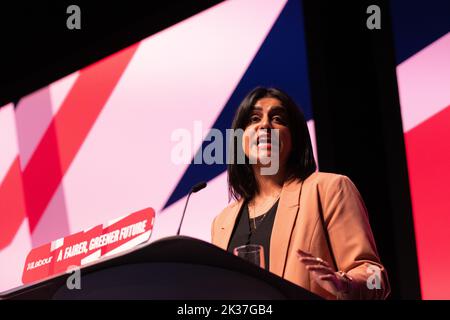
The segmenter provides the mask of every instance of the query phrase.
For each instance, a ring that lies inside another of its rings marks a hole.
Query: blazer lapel
[[[244,201],[241,199],[232,206],[227,209],[229,211],[225,214],[225,218],[222,224],[219,228],[221,235],[218,239],[217,245],[222,249],[227,250],[228,245],[235,225],[237,217]]]
[[[291,236],[295,223],[299,209],[299,203],[302,184],[304,182],[297,180],[290,182],[285,182],[282,189],[271,235],[270,246],[270,264],[269,268],[270,272],[274,273],[283,278],[284,269]]]
[[[287,254],[289,247],[290,239],[295,223],[299,209],[299,204],[301,189],[303,182],[298,180],[284,183],[280,196],[280,200],[278,206],[271,235],[270,246],[270,264],[269,268],[270,272],[274,273],[282,277],[283,275]],[[227,251],[228,246],[236,221],[238,214],[244,202],[242,199],[228,208],[228,212],[224,214],[224,219],[219,228],[220,236],[218,236],[216,245]]]

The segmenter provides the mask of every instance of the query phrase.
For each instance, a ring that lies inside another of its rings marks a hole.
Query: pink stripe
[[[18,155],[18,147],[15,122],[13,105],[10,104],[0,109],[0,127],[2,131],[0,137],[0,226],[1,230],[0,235],[0,250],[8,246],[13,239],[17,231],[25,216],[25,212],[22,183],[20,161]]]
[[[398,84],[402,115],[404,132],[407,132],[443,109],[449,104],[450,100],[450,32],[445,35],[398,66],[397,71]]]
[[[28,217],[31,231],[33,231],[71,163],[102,109],[127,65],[137,48],[137,44],[126,49],[110,57],[83,70],[80,76],[48,128],[24,171],[23,176]]]

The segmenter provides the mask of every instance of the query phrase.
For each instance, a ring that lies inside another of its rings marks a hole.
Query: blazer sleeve
[[[380,261],[372,232],[370,226],[367,210],[360,194],[355,186],[347,176],[337,175],[325,190],[325,196],[323,205],[324,219],[329,237],[330,243],[336,262],[338,269],[347,273],[351,278],[351,287],[348,293],[338,298],[346,299],[384,299],[390,294],[390,287],[386,270]]]

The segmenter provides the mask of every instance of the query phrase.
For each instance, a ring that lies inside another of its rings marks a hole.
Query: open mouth
[[[271,137],[268,135],[262,135],[257,137],[257,147],[260,148],[271,148]]]

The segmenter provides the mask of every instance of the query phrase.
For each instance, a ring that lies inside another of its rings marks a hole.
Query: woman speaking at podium
[[[243,131],[242,138],[233,142],[234,161],[228,165],[228,180],[230,195],[236,200],[225,208],[214,220],[212,227],[212,243],[231,252],[238,246],[256,244],[263,246],[266,269],[326,299],[385,299],[390,291],[387,273],[380,261],[364,203],[357,189],[348,177],[336,174],[317,172],[310,137],[304,116],[299,108],[287,94],[277,89],[260,87],[251,91],[239,105],[231,129]],[[235,160],[240,150],[244,155],[244,163]]]

